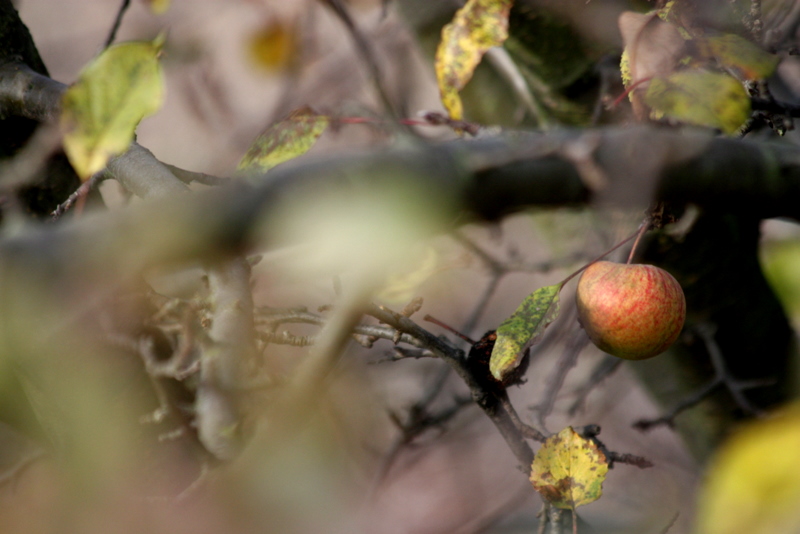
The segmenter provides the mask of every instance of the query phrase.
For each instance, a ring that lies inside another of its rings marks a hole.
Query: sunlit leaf
[[[295,50],[295,44],[291,29],[282,24],[272,23],[261,28],[248,39],[247,46],[250,57],[257,66],[268,71],[280,70],[289,63]]]
[[[536,490],[553,506],[558,508],[571,509],[593,502],[602,495],[602,486],[608,470],[608,463],[604,453],[600,450],[595,442],[579,435],[571,427],[567,427],[556,435],[549,438],[538,451],[532,463],[530,480]]]
[[[463,117],[463,109],[459,93],[471,78],[484,53],[490,48],[501,45],[508,36],[508,19],[513,0],[470,0],[457,12],[452,21],[443,28],[441,41],[436,52],[435,67],[442,101],[451,118],[460,121]]]
[[[158,15],[165,13],[169,8],[172,0],[146,0],[146,2],[149,6],[152,12]]]
[[[740,36],[733,34],[723,34],[700,39],[699,43],[704,54],[716,58],[719,63],[744,80],[755,80],[764,79],[773,74],[780,60],[778,56],[768,53],[757,45]]]
[[[110,47],[90,63],[81,73],[77,82],[65,92],[62,103],[61,127],[64,132],[64,150],[77,173],[84,181],[104,168],[110,158],[125,151],[132,141],[136,127],[142,118],[157,111],[162,104],[164,96],[163,74],[158,59],[163,42],[163,36],[151,42],[129,42]]]
[[[764,534],[800,532],[800,416],[800,405],[795,404],[774,418],[751,423],[735,434],[722,446],[710,465],[705,485],[701,491],[695,532],[699,534]]]
[[[718,128],[728,134],[735,133],[749,118],[751,111],[750,99],[741,83],[731,76],[726,74],[697,70],[688,70],[675,73],[666,78],[656,78],[651,81],[645,96],[645,102],[652,110],[656,119],[664,116],[691,124]]]
[[[304,107],[293,112],[289,117],[271,125],[256,139],[238,165],[239,170],[247,169],[265,172],[279,164],[304,154],[313,146],[329,124],[329,117],[318,114],[308,107]]]
[[[562,285],[558,284],[540,288],[524,299],[514,314],[504,321],[497,329],[497,338],[490,359],[490,371],[495,379],[502,381],[519,366],[526,350],[540,341],[547,327],[551,322],[557,318],[559,311],[559,295]]]

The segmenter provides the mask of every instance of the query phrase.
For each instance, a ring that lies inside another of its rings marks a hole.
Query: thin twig
[[[219,186],[231,183],[231,178],[220,177],[192,171],[185,170],[170,164],[164,163],[164,166],[177,178],[186,184],[195,183],[212,186]]]
[[[539,426],[546,429],[545,419],[552,413],[558,395],[570,370],[577,364],[579,354],[589,344],[589,338],[582,329],[578,327],[575,319],[577,315],[575,306],[570,306],[570,323],[575,325],[562,354],[558,361],[554,371],[547,381],[546,389],[541,401],[536,409]]]
[[[606,378],[616,371],[621,365],[623,360],[613,356],[605,355],[603,359],[595,366],[586,382],[576,390],[576,397],[568,411],[569,416],[573,416],[584,407],[587,398],[590,392]]]
[[[354,21],[345,3],[341,0],[320,0],[332,10],[343,23],[350,34],[358,52],[367,67],[378,95],[384,106],[390,115],[399,123],[400,116],[386,88],[378,61],[371,46],[366,37]]]
[[[749,389],[774,385],[775,379],[741,381],[737,379],[730,374],[721,351],[714,338],[715,328],[708,324],[700,324],[695,327],[696,332],[704,342],[713,366],[715,374],[711,380],[682,401],[666,414],[656,419],[638,421],[632,426],[640,430],[645,431],[657,426],[664,425],[673,426],[675,418],[684,411],[700,403],[719,387],[723,387],[730,393],[738,407],[746,413],[757,417],[762,416],[764,412],[753,404],[744,396],[743,392]]]
[[[122,4],[117,12],[114,22],[108,36],[105,41],[103,47],[104,50],[111,46],[115,40],[123,18],[130,4],[130,0],[123,0]]]
[[[88,194],[98,183],[106,178],[104,170],[93,175],[92,177],[81,184],[76,191],[71,194],[65,201],[58,205],[51,215],[51,221],[56,221],[62,217],[73,205]]]
[[[396,414],[392,418],[400,429],[400,434],[384,457],[373,479],[369,493],[372,497],[377,494],[377,490],[384,481],[402,451],[420,436],[432,428],[441,427],[448,422],[465,407],[473,404],[471,397],[455,398],[452,405],[436,414],[432,414],[427,410],[432,399],[427,401],[423,400],[417,402],[409,410],[405,421],[401,422]],[[435,383],[429,390],[435,397],[441,390],[441,383]]]
[[[673,427],[675,418],[684,411],[698,404],[707,397],[715,390],[723,384],[719,378],[715,378],[709,382],[674,406],[668,413],[660,417],[653,419],[643,419],[634,423],[633,427],[642,431],[647,431],[655,427],[663,425]]]

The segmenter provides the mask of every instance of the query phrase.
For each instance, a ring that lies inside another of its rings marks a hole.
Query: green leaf
[[[315,143],[328,126],[330,121],[327,116],[319,115],[307,106],[293,112],[285,119],[271,125],[258,136],[238,165],[239,170],[255,170],[261,172],[265,172],[279,164],[301,155],[308,151]]]
[[[451,118],[460,121],[463,117],[463,107],[458,93],[471,78],[484,53],[490,48],[501,45],[508,38],[508,19],[513,0],[469,0],[456,14],[451,22],[442,29],[442,39],[436,51],[435,68],[442,101]]]
[[[755,44],[740,36],[733,34],[723,34],[718,36],[713,36],[699,40],[699,44],[704,54],[715,58],[725,67],[743,80],[758,80],[767,78],[773,74],[780,60],[778,56],[767,52]]]
[[[556,435],[550,437],[537,452],[532,464],[530,480],[534,487],[553,507],[571,509],[596,501],[602,494],[602,485],[608,471],[608,461],[595,442],[581,436],[570,427],[567,427]]]
[[[163,37],[159,36],[152,42],[129,42],[110,47],[93,60],[81,73],[77,82],[65,92],[62,102],[61,128],[64,133],[64,150],[77,173],[84,181],[105,167],[109,159],[126,151],[132,141],[136,127],[142,118],[155,112],[161,107],[164,97],[163,73],[158,60],[163,42]]]
[[[724,133],[731,134],[736,133],[748,119],[751,112],[750,99],[741,83],[730,75],[699,70],[687,70],[674,73],[665,78],[656,78],[652,79],[645,95],[645,103],[651,108],[655,118],[668,117],[690,124],[720,128]]]
[[[548,325],[557,318],[559,311],[559,294],[563,284],[541,287],[524,299],[514,314],[504,321],[497,329],[497,339],[491,354],[489,366],[492,376],[501,382],[519,366],[526,350],[540,341]]]

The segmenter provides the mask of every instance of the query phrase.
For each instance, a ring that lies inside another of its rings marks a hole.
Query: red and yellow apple
[[[655,266],[640,264],[622,264],[599,260],[586,268],[579,281],[576,295],[579,318],[581,324],[594,344],[607,353],[624,359],[639,360],[653,357],[665,351],[677,338],[684,324],[686,305],[683,290],[675,278],[667,272]]]

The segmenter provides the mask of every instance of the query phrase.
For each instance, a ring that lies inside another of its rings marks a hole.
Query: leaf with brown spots
[[[468,0],[464,6],[458,11],[451,22],[442,29],[442,39],[437,49],[435,60],[435,68],[442,101],[452,120],[461,120],[463,116],[463,108],[459,93],[471,78],[484,53],[492,47],[500,46],[508,38],[508,19],[513,0]]]
[[[534,487],[553,507],[571,509],[596,501],[602,494],[602,486],[608,470],[607,458],[594,441],[581,436],[570,427],[567,427],[556,435],[550,437],[537,452],[531,467],[530,480]]]

